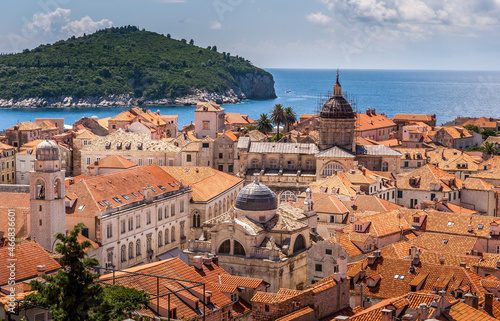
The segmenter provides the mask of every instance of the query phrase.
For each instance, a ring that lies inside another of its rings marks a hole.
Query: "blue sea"
[[[438,125],[460,116],[478,117],[483,116],[500,118],[500,71],[426,71],[404,70],[340,70],[340,82],[344,92],[348,93],[355,103],[355,108],[362,113],[368,108],[375,108],[377,112],[384,113],[390,117],[397,113],[415,113],[436,114]],[[268,100],[251,100],[236,104],[223,105],[227,112],[237,112],[248,115],[254,119],[258,119],[261,113],[269,113],[273,106],[278,103],[294,109],[297,115],[315,113],[323,96],[331,92],[335,82],[336,70],[274,69],[267,69],[274,75],[277,98]],[[0,110],[0,131],[19,122],[32,120],[44,117],[65,118],[65,124],[71,124],[82,117],[95,115],[101,118],[115,115],[126,108],[9,108]],[[180,127],[194,120],[194,107],[164,106],[148,106],[153,111],[160,110],[162,114],[178,114]]]

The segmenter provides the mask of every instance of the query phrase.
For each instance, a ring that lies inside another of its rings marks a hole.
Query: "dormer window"
[[[413,218],[413,222],[419,224],[420,222],[420,217],[418,216],[414,216]]]
[[[105,144],[105,148],[108,149],[110,149],[111,143],[110,142],[106,142]]]
[[[355,231],[361,232],[362,230],[362,224],[355,224],[354,227]]]
[[[448,226],[450,227],[454,225],[454,222],[450,221],[447,223],[447,227]]]

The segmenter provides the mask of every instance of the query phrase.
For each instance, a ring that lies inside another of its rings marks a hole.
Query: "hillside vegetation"
[[[123,94],[131,94],[138,98],[151,99],[181,97],[192,93],[197,90],[218,93],[223,93],[229,89],[245,94],[247,98],[275,98],[272,76],[267,72],[254,66],[246,59],[226,53],[218,53],[216,47],[201,48],[194,45],[194,41],[178,40],[159,34],[142,30],[132,26],[97,31],[93,34],[75,37],[49,45],[42,45],[32,50],[25,50],[21,53],[0,56],[0,99],[17,99],[33,97],[50,97],[71,96],[77,98]],[[271,80],[271,88],[253,90],[260,85],[255,84],[255,80],[261,77]],[[245,83],[248,88],[250,76],[252,89],[244,88]]]

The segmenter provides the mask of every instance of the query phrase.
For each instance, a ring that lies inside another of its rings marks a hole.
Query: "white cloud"
[[[312,13],[306,16],[306,19],[310,22],[320,25],[327,25],[333,19],[326,15],[325,16],[322,12],[318,12],[316,13]]]
[[[113,22],[107,19],[103,19],[99,21],[94,21],[88,16],[86,16],[79,20],[71,21],[61,28],[61,31],[65,33],[69,36],[73,36],[74,35],[78,37],[86,33],[92,33],[98,30],[104,28],[113,26]]]
[[[217,21],[213,21],[211,25],[211,29],[216,30],[218,30],[222,28],[222,24],[219,21],[215,20]]]
[[[35,13],[33,16],[32,22],[28,23],[25,28],[25,31],[29,34],[41,32],[46,35],[54,32],[61,28],[61,26],[69,21],[69,17],[71,13],[70,9],[57,8],[55,11],[47,13]]]

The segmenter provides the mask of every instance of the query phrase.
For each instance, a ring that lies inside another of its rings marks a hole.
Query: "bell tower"
[[[30,172],[30,231],[31,239],[37,242],[46,250],[53,251],[56,238],[53,236],[58,233],[65,233],[66,229],[65,198],[65,171],[61,170],[61,163],[59,159],[59,150],[57,144],[47,140],[40,143],[36,148],[36,158],[33,172]]]

